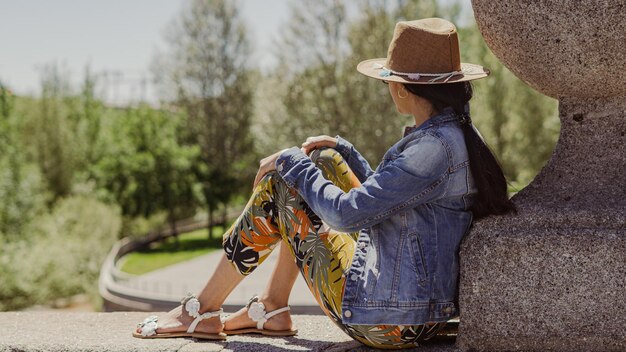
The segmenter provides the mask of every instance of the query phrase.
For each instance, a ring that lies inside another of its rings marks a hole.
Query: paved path
[[[76,352],[80,351],[101,352],[117,351],[124,352],[140,352],[147,351],[164,352],[177,351],[184,352],[217,351],[257,352],[272,351],[323,351],[328,352],[349,351],[374,351],[359,344],[346,335],[327,318],[323,316],[301,315],[293,316],[295,326],[300,330],[295,337],[282,338],[251,335],[229,336],[226,342],[201,341],[189,338],[163,339],[136,339],[131,334],[136,323],[144,318],[146,313],[128,312],[102,313],[15,312],[0,313],[0,351],[19,351]],[[444,340],[415,350],[425,352],[457,352],[452,341]]]
[[[179,300],[188,292],[197,293],[201,291],[208,279],[213,273],[216,266],[222,255],[222,251],[216,251],[209,254],[153,271],[129,280],[128,286],[144,291],[165,294],[175,300]],[[256,270],[242,281],[225,302],[225,310],[230,310],[234,307],[240,307],[246,304],[251,296],[262,292],[278,258],[279,251],[275,250]],[[290,298],[293,313],[322,314],[321,310],[310,291],[303,278],[299,276],[292,291]]]

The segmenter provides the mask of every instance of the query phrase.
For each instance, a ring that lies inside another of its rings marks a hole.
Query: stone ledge
[[[144,319],[147,313],[131,312],[101,313],[16,312],[0,313],[0,351],[62,351],[66,352],[85,351],[101,352],[110,351],[176,351],[183,352],[206,351],[287,351],[291,350],[308,351],[369,351],[374,349],[364,347],[346,335],[325,316],[301,315],[294,315],[293,320],[300,333],[294,337],[284,338],[247,335],[229,336],[227,342],[217,342],[205,341],[188,338],[142,340],[132,337],[131,333],[136,323]],[[441,341],[418,350],[429,352],[458,352],[452,341]]]

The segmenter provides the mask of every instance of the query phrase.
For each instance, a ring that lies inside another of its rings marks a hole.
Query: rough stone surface
[[[504,1],[482,0],[472,0],[476,21],[491,50],[514,74],[534,88],[555,98],[566,96],[588,97],[619,96],[626,96],[626,76],[623,71],[626,64],[626,7],[625,1],[605,0],[593,0],[589,1],[571,0],[538,1],[516,0]]]
[[[537,1],[516,0],[503,2],[472,0],[478,26],[491,49],[516,75],[538,90],[559,99],[561,134],[551,159],[531,184],[513,198],[520,212],[514,215],[487,218],[475,224],[461,246],[460,308],[462,321],[457,344],[464,350],[487,351],[499,350],[562,351],[626,351],[626,332],[623,328],[623,314],[626,310],[626,106],[626,76],[621,73],[626,64],[626,42],[626,4],[610,0],[580,1],[569,0]]]
[[[626,340],[622,312],[626,311],[626,191],[624,184],[626,168],[626,99],[585,99],[563,98],[560,105],[562,126],[561,137],[551,160],[530,185],[513,198],[519,210],[518,214],[491,218],[475,223],[472,231],[464,240],[461,248],[460,309],[463,322],[459,331],[458,344],[465,350],[499,350],[513,346],[515,350],[602,351],[626,351]]]
[[[509,229],[505,226],[507,219],[510,225],[531,217],[533,213],[526,213],[519,217],[509,217],[498,224],[489,221],[477,223],[477,228],[464,241],[461,253],[460,310],[463,323],[460,327],[458,341],[461,348],[485,351],[515,346],[514,350],[601,351],[626,351],[626,332],[623,327],[623,314],[626,310],[626,237],[623,229],[600,229],[566,228],[543,226]],[[547,225],[546,219],[541,219],[540,224]]]
[[[129,312],[107,313],[67,313],[45,312],[9,312],[0,314],[0,351],[24,351],[69,352],[80,351],[101,352],[114,351],[153,352],[168,351],[192,352],[209,351],[252,351],[256,352],[271,351],[372,351],[348,337],[325,316],[293,315],[294,323],[300,331],[297,336],[285,338],[277,337],[263,337],[256,335],[229,336],[226,342],[217,342],[205,341],[188,338],[152,339],[139,339],[132,337],[131,333],[136,323],[145,319],[146,313]],[[453,342],[444,340],[414,350],[429,352],[457,352]]]
[[[529,207],[535,207],[538,213],[554,213],[560,216],[550,214],[551,222],[560,221],[569,226],[578,223],[597,228],[625,228],[626,198],[626,97],[598,98],[575,98],[565,97],[560,99],[559,106],[561,125],[560,137],[551,159],[531,184],[516,195],[515,203]]]

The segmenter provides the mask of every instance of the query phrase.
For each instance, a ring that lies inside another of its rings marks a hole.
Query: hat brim
[[[357,71],[369,77],[380,80],[409,84],[440,84],[460,82],[469,81],[487,77],[490,72],[487,68],[479,65],[467,63],[461,63],[461,70],[463,74],[454,75],[444,82],[444,79],[434,80],[432,76],[421,77],[417,80],[410,80],[404,76],[399,75],[381,76],[380,73],[381,72],[380,65],[385,66],[387,59],[385,58],[378,58],[362,61],[357,66]]]

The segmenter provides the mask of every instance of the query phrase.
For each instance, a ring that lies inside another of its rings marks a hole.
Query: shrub
[[[10,245],[0,253],[0,280],[3,284],[0,288],[0,310],[16,309],[35,304],[45,303],[55,299],[82,293],[95,294],[100,267],[112,245],[118,237],[121,225],[121,218],[118,209],[84,196],[75,196],[62,199],[56,204],[52,212],[36,220],[29,229],[29,235],[22,241]]]

